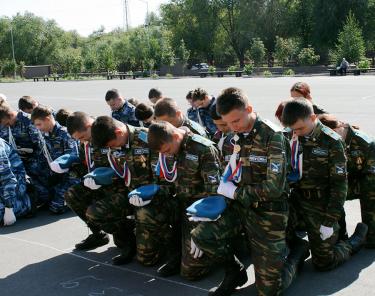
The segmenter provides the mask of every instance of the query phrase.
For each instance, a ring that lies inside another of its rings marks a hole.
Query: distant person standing
[[[126,124],[129,124],[134,126],[138,126],[140,125],[138,120],[136,119],[135,114],[135,108],[136,107],[131,104],[127,100],[122,97],[117,89],[112,89],[108,90],[105,96],[105,100],[110,108],[111,108],[113,118]]]
[[[349,62],[344,58],[343,58],[339,68],[339,73],[342,75],[346,76],[347,72],[347,70],[349,67]]]

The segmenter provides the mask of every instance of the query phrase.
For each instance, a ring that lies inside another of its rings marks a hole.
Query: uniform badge
[[[320,148],[313,148],[312,151],[313,154],[319,156],[328,156],[328,150]]]
[[[368,170],[370,172],[368,173],[375,174],[375,165],[371,166],[370,166]]]
[[[271,162],[270,165],[271,172],[276,173],[280,173],[281,171],[281,164],[277,162]]]
[[[193,161],[198,161],[198,156],[196,155],[190,154],[186,154],[186,159]]]
[[[344,175],[346,171],[345,172],[345,168],[344,166],[336,165],[336,174],[340,175]]]
[[[218,177],[216,176],[208,176],[208,179],[211,184],[217,184],[218,182]]]
[[[252,154],[250,154],[249,158],[250,162],[257,163],[267,163],[267,157],[265,156],[260,156]]]

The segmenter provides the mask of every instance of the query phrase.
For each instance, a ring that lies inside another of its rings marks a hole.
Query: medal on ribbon
[[[160,178],[164,178],[165,180],[169,182],[173,182],[176,180],[177,176],[177,163],[175,160],[171,170],[168,169],[166,158],[166,155],[159,153],[159,158],[158,163],[156,169],[156,174],[159,175]]]

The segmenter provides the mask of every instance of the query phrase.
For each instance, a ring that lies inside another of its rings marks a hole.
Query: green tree
[[[340,62],[342,58],[346,58],[350,62],[358,62],[365,57],[365,43],[362,35],[362,31],[354,15],[350,12],[344,25],[342,30],[339,34],[336,46],[336,52],[337,62]]]
[[[190,52],[186,47],[185,43],[183,39],[181,39],[180,44],[180,46],[178,47],[176,56],[180,59],[182,66],[182,70],[184,75],[184,71],[190,56]]]
[[[258,38],[254,38],[252,42],[252,44],[249,51],[249,56],[256,66],[260,66],[263,64],[265,57],[266,53],[266,49],[262,40]]]
[[[294,61],[299,48],[298,43],[295,39],[289,38],[284,38],[277,36],[276,39],[275,51],[274,55],[277,60],[279,64],[285,66],[292,61]]]

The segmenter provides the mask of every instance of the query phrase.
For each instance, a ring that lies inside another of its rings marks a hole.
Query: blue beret
[[[225,197],[221,196],[208,196],[210,197],[203,198],[195,202],[190,206],[186,209],[187,213],[192,215],[194,216],[207,218],[212,219],[216,219],[223,213],[227,206],[225,201]]]
[[[60,167],[60,168],[65,169],[70,168],[73,164],[78,163],[80,163],[80,160],[78,156],[76,155],[69,154],[65,154],[55,159],[54,162],[58,163]]]
[[[115,175],[115,173],[112,168],[108,167],[101,167],[97,168],[88,174],[85,175],[84,178],[92,178],[94,179],[96,184],[99,185],[109,185],[113,183],[112,179]]]
[[[147,200],[151,200],[154,195],[159,191],[160,187],[159,185],[154,184],[151,184],[147,185],[141,186],[134,190],[129,193],[128,196],[129,198],[135,195],[138,195],[141,199],[145,201]]]

